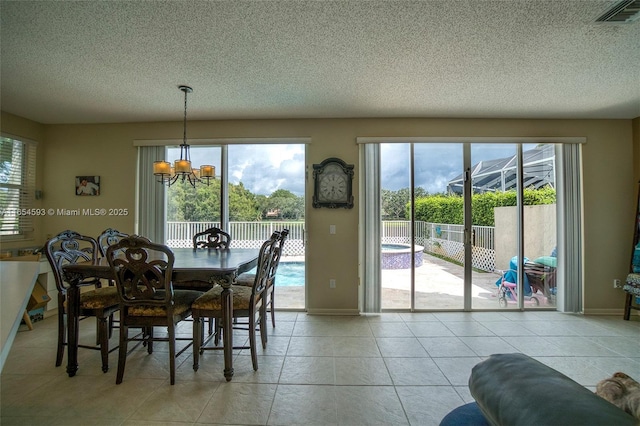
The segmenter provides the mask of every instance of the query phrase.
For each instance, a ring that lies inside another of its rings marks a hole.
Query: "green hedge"
[[[415,201],[415,208],[416,220],[434,223],[463,224],[463,197],[455,195],[434,195],[420,198]],[[515,190],[504,192],[490,192],[472,195],[472,220],[474,225],[481,226],[495,226],[494,213],[494,207],[513,206],[517,205],[517,196]],[[525,189],[523,193],[524,205],[533,205],[554,204],[556,200],[556,191],[550,188],[535,189]],[[409,217],[409,205],[406,205],[407,217]]]

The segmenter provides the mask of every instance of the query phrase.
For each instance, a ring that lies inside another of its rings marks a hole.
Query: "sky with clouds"
[[[415,186],[424,188],[428,193],[436,193],[445,192],[449,181],[463,173],[463,144],[451,143],[425,143],[414,145]],[[395,191],[404,188],[410,187],[410,145],[402,143],[381,144],[381,183],[383,188]],[[482,161],[498,159],[512,156],[516,154],[516,144],[497,143],[495,144],[471,144],[471,164],[474,165]],[[534,148],[535,144],[524,144],[523,150]]]
[[[254,194],[269,195],[278,189],[286,189],[299,196],[304,195],[305,185],[305,145],[285,145],[264,144],[260,145],[229,145],[229,181],[235,184],[241,183]],[[446,187],[449,181],[462,173],[462,144],[448,143],[415,144],[415,184],[431,193],[446,192]],[[397,143],[381,144],[381,165],[382,187],[394,191],[409,187],[410,153],[409,144]],[[473,144],[471,151],[471,163],[476,165],[479,161],[509,157],[516,153],[516,144]],[[216,165],[216,174],[219,175],[220,159],[220,148],[191,146],[191,158],[194,168],[204,164]],[[167,158],[171,161],[179,156],[179,148],[169,148]],[[525,150],[532,148],[536,145],[524,145]]]
[[[237,184],[242,182],[244,186],[254,194],[269,195],[278,189],[286,189],[299,196],[304,195],[305,185],[305,144],[287,145],[261,144],[263,145],[229,145],[228,152],[229,173],[228,174],[230,183]],[[190,146],[193,167],[199,167],[203,164],[210,164],[216,166],[216,175],[220,175],[220,148]],[[171,161],[179,156],[179,148],[168,148],[167,160]]]

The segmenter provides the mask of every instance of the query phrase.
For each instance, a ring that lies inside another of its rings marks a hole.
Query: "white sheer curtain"
[[[362,288],[360,304],[362,312],[373,313],[381,312],[381,290],[380,245],[381,222],[380,181],[380,144],[365,144],[360,147],[361,163],[367,166],[360,168],[361,172],[360,182],[364,182],[360,195],[360,201],[365,208],[361,212],[363,231],[363,240],[361,244],[361,276]]]
[[[165,186],[156,182],[156,178],[153,174],[153,162],[165,159],[166,146],[138,146],[138,153],[137,183],[136,198],[136,225],[135,230],[136,234],[144,236],[155,242],[164,243],[165,239],[166,214],[165,203]]]
[[[582,200],[581,165],[581,144],[566,144],[556,151],[559,157],[558,178],[558,186],[562,188],[557,199],[559,219],[558,224],[558,269],[557,273],[558,285],[557,306],[558,310],[566,312],[582,312],[583,308],[582,301],[583,289],[582,234]]]

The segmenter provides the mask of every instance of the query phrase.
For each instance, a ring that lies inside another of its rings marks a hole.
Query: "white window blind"
[[[35,194],[36,150],[37,146],[35,142],[19,140],[11,137],[3,136],[0,139],[0,236],[4,240],[25,238],[25,233],[33,231],[33,219],[39,212],[33,209]]]

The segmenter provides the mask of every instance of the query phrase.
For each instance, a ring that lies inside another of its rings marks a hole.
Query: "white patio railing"
[[[460,263],[464,263],[464,225],[442,224],[416,221],[415,243],[425,247],[425,252],[436,254],[440,256],[452,259]],[[495,267],[495,248],[494,227],[482,226],[472,226],[472,267],[487,271],[493,271]],[[382,243],[392,243],[409,244],[411,240],[411,221],[382,221]]]
[[[261,221],[259,222],[230,222],[228,231],[232,238],[231,247],[248,248],[259,248],[263,241],[267,239],[273,231],[287,228],[290,232],[284,247],[284,256],[304,256],[304,222],[288,221]],[[441,224],[422,222],[416,222],[415,243],[425,247],[425,252],[437,254],[460,262],[464,262],[464,225]],[[493,271],[495,266],[494,233],[494,227],[480,226],[472,226],[473,267],[483,270]],[[192,247],[192,235],[211,227],[220,227],[220,222],[167,222],[166,236],[167,244],[171,247]],[[411,240],[411,227],[409,221],[382,221],[382,243],[392,243],[409,244]]]
[[[276,230],[289,229],[289,235],[284,246],[284,256],[304,256],[304,222],[286,221],[262,221],[260,222],[230,222],[228,232],[232,238],[231,247],[246,248],[259,248],[264,241]],[[192,247],[192,236],[211,227],[220,227],[220,222],[167,222],[166,233],[166,244],[171,247]]]

